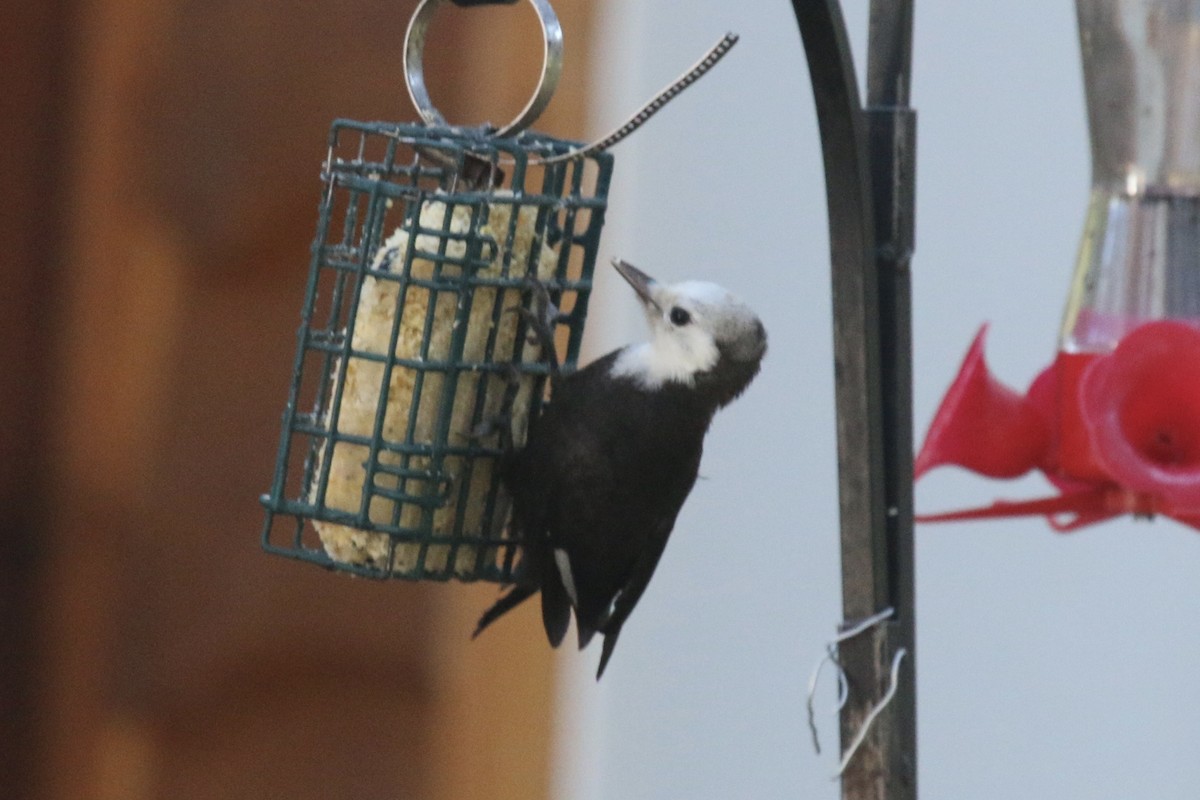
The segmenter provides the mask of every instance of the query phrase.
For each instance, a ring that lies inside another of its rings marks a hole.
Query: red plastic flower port
[[[1101,356],[1060,353],[1054,364],[1040,374],[1024,397],[999,383],[988,373],[983,354],[984,327],[977,335],[932,424],[913,468],[917,478],[939,465],[954,464],[990,477],[1016,477],[1038,467],[1059,491],[1057,496],[1015,502],[999,501],[987,507],[917,517],[923,522],[1031,515],[1044,515],[1055,529],[1065,532],[1127,513],[1147,516],[1163,514],[1200,529],[1200,328],[1182,322],[1160,321],[1143,324],[1124,337],[1113,352]]]
[[[1200,329],[1184,323],[1168,321],[1146,324],[1129,333],[1110,356],[1097,360],[1083,375],[1080,387],[1081,412],[1088,430],[1096,462],[1119,484],[1132,491],[1155,497],[1166,513],[1200,515]]]
[[[974,338],[958,374],[944,398],[914,464],[914,479],[918,479],[932,468],[944,464],[955,464],[992,478],[1016,478],[1038,465],[1049,444],[1048,423],[1029,400],[1003,385],[989,374],[984,355],[984,346],[987,329],[985,324]]]

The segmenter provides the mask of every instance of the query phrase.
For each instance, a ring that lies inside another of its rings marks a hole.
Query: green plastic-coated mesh
[[[500,482],[501,461],[510,448],[522,444],[529,419],[540,411],[550,366],[524,308],[542,318],[546,297],[560,312],[552,327],[564,373],[576,367],[613,161],[606,153],[545,164],[544,159],[570,151],[575,144],[533,134],[498,140],[479,131],[338,120],[333,123],[296,355],[273,480],[262,500],[266,510],[262,544],[267,551],[370,577],[510,581],[520,544],[508,532],[509,501]]]

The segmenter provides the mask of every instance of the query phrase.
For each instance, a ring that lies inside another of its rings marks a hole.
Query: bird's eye
[[[691,316],[688,311],[680,307],[676,306],[671,309],[669,316],[670,321],[677,326],[687,325],[691,320]]]

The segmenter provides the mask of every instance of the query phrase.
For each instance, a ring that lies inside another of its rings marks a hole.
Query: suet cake
[[[386,445],[432,443],[446,429],[448,442],[464,444],[472,438],[482,380],[482,419],[491,420],[501,414],[510,377],[493,371],[465,370],[454,375],[433,367],[420,369],[394,362],[384,391],[385,362],[352,354],[387,355],[398,312],[400,316],[392,357],[398,362],[483,362],[492,335],[491,359],[499,363],[515,357],[519,317],[510,311],[521,305],[521,288],[475,285],[468,291],[437,291],[428,282],[462,277],[474,214],[479,237],[495,242],[487,264],[474,273],[477,278],[525,278],[532,263],[539,281],[552,279],[559,259],[556,249],[543,243],[537,232],[538,207],[503,201],[503,194],[483,206],[453,205],[447,222],[448,203],[436,198],[422,203],[415,242],[411,227],[399,226],[378,249],[370,271],[363,277],[351,339],[351,356],[338,368],[332,391],[342,393],[334,429],[341,435],[374,436],[380,403],[385,404],[368,514],[371,522],[409,529],[422,525],[430,505],[447,492],[445,481],[469,481],[462,521],[458,502],[445,502],[432,509],[432,537],[448,537],[459,522],[463,531],[478,531],[493,477],[493,461],[483,458],[468,466],[463,455],[443,455],[439,476],[429,455],[405,454]],[[424,546],[424,569],[443,572],[452,553],[451,545],[397,541],[393,546],[387,534],[319,520],[313,521],[327,555],[339,562],[405,572],[417,567]],[[327,508],[358,514],[363,501],[371,447],[353,442],[334,441],[331,454],[323,443],[318,459],[330,458],[323,502]],[[521,374],[510,412],[513,439],[522,440],[535,381],[531,374]],[[453,554],[455,574],[472,574],[482,553],[473,545],[459,545]],[[452,352],[457,328],[466,320],[461,356]],[[319,505],[319,469],[309,490],[310,501]],[[536,360],[539,355],[536,345],[525,346],[521,358]],[[470,304],[464,316],[460,304]],[[410,477],[415,470],[426,477]]]

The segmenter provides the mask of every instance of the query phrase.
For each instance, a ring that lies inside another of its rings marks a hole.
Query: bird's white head
[[[749,306],[717,284],[700,281],[689,281],[668,285],[661,284],[627,262],[614,260],[613,265],[638,294],[651,330],[651,341],[623,350],[614,367],[614,373],[632,377],[648,388],[655,388],[669,382],[692,385],[699,376],[716,372],[748,372],[746,383],[753,376],[766,349],[766,335],[761,321]]]

